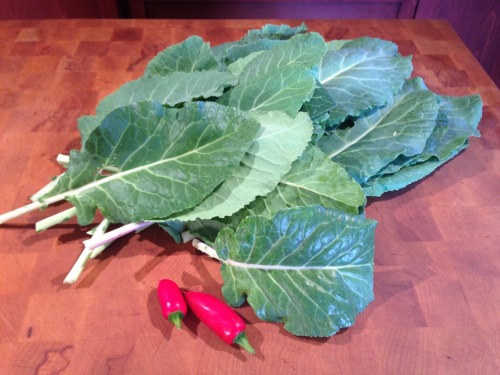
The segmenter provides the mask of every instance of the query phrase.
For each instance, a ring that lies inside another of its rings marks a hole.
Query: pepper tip
[[[255,354],[255,350],[251,345],[245,333],[246,332],[242,332],[234,339],[234,343],[237,344],[247,351],[252,354]]]

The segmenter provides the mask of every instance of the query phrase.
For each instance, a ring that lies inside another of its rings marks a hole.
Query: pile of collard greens
[[[374,234],[376,222],[363,214],[367,196],[378,196],[388,191],[400,189],[424,177],[468,146],[469,136],[480,136],[476,129],[483,109],[480,96],[453,97],[438,95],[428,89],[421,78],[412,78],[411,58],[401,56],[395,43],[370,37],[326,42],[318,33],[308,31],[306,26],[268,25],[258,30],[251,30],[241,39],[213,47],[196,35],[161,52],[149,62],[143,76],[122,86],[99,103],[94,114],[78,119],[83,148],[71,151],[67,170],[33,197],[32,209],[66,199],[75,206],[50,222],[49,226],[76,213],[80,225],[92,224],[97,208],[105,218],[92,235],[101,239],[109,223],[129,224],[131,230],[158,223],[179,243],[187,231],[196,238],[197,247],[222,262],[223,294],[228,303],[237,307],[247,300],[261,320],[283,322],[286,329],[296,335],[329,336],[354,323],[355,317],[373,300]],[[117,236],[88,245],[79,260],[81,268],[87,259]]]

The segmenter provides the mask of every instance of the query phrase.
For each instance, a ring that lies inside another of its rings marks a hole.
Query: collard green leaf
[[[293,37],[293,36],[305,33],[308,30],[305,24],[294,27],[284,24],[277,25],[273,24],[266,24],[262,28],[249,30],[246,35],[242,39],[242,43],[248,43],[259,40],[263,39],[274,40],[287,40]]]
[[[105,97],[99,104],[96,111],[99,116],[103,117],[113,110],[134,103],[145,101],[156,101],[168,106],[172,106],[195,99],[206,99],[222,95],[225,89],[237,83],[237,78],[231,74],[215,71],[211,71],[201,72],[198,71],[194,72],[176,72],[163,76],[146,76],[133,81],[130,81],[111,94]]]
[[[306,68],[295,65],[287,65],[258,76],[252,80],[239,84],[227,93],[229,106],[235,107],[245,111],[283,111],[291,116],[295,116],[305,101],[307,101],[312,95],[315,85],[314,79]]]
[[[433,131],[436,122],[438,107],[436,96],[429,90],[416,89],[409,82],[389,104],[367,116],[357,119],[351,128],[335,130],[317,141],[317,146],[336,162],[345,167],[349,174],[360,183],[366,182],[388,164],[401,155],[408,157],[420,154],[424,149],[427,139]]]
[[[224,228],[219,234],[215,242],[215,249],[224,262],[221,270],[224,281],[222,291],[227,302],[233,306],[240,306],[246,299],[261,320],[283,322],[285,329],[298,336],[331,336],[341,328],[352,326],[356,317],[373,299],[373,261],[375,221],[359,216],[353,216],[319,206],[292,207],[281,211],[271,219],[255,216],[245,219],[237,229]]]
[[[368,185],[363,185],[363,190],[367,196],[380,196],[385,192],[397,190],[401,189],[417,181],[422,179],[430,174],[439,167],[457,155],[468,146],[468,140],[465,143],[457,148],[444,159],[431,158],[424,162],[408,165],[402,168],[395,173],[380,176],[380,177],[373,181]]]
[[[192,36],[180,43],[170,46],[156,55],[147,65],[144,75],[166,75],[175,72],[186,72],[212,70],[218,70],[219,66],[217,61],[212,52],[209,44],[204,42],[199,36]]]
[[[238,76],[249,63],[254,59],[261,55],[264,51],[258,51],[252,53],[245,57],[239,59],[232,63],[227,66],[226,71],[236,76]]]
[[[303,111],[307,112],[313,121],[317,118],[329,112],[333,108],[335,104],[333,100],[324,87],[318,82],[316,82],[315,89],[312,96],[310,100],[305,103],[302,108]]]
[[[200,203],[214,188],[231,175],[259,130],[259,123],[241,111],[213,103],[193,102],[180,109],[166,109],[156,102],[143,102],[115,110],[108,115],[97,129],[92,132],[82,150],[71,152],[69,168],[60,180],[57,188],[51,195],[62,194],[77,207],[79,222],[83,225],[92,221],[96,207],[100,209],[104,216],[113,222],[125,223],[161,217],[166,217]],[[110,174],[102,172],[110,169],[116,172]]]
[[[92,131],[99,126],[102,120],[98,117],[93,115],[86,115],[78,118],[78,129],[80,134],[81,140],[81,144],[84,145]]]
[[[335,108],[331,112],[332,120],[337,123],[344,121],[348,116],[357,117],[367,110],[387,104],[403,85],[412,72],[411,58],[400,56],[397,52],[397,47],[394,43],[374,38],[364,37],[347,42],[340,49],[328,51],[321,63],[318,72],[318,79],[328,92],[336,104]]]
[[[197,219],[209,219],[228,216],[233,214],[254,200],[256,196],[265,195],[275,188],[278,183],[290,169],[294,160],[298,158],[306,147],[312,133],[312,125],[309,117],[304,113],[299,113],[294,119],[282,112],[266,112],[262,113],[254,112],[251,116],[260,123],[260,129],[254,141],[231,176],[226,180],[200,204],[189,211],[175,216],[176,220],[190,221]]]
[[[343,40],[331,40],[327,42],[326,41],[327,49],[327,50],[332,51],[338,50],[342,48],[345,44],[351,41],[352,40],[345,39],[341,39]]]
[[[439,96],[440,101],[439,106],[439,112],[446,116],[447,120],[447,130],[439,139],[439,141],[435,147],[433,147],[431,153],[440,159],[447,158],[452,152],[463,144],[471,136],[479,137],[480,134],[477,128],[482,115],[482,102],[479,95],[474,95],[458,97],[446,96]]]
[[[260,29],[249,30],[245,36],[241,40],[228,42],[212,47],[212,52],[222,66],[228,65],[257,51],[266,51],[279,44],[280,44],[294,36],[306,32],[307,28],[303,25],[295,27],[291,27],[287,25],[276,25],[270,24],[264,26]]]
[[[368,196],[379,196],[386,192],[403,188],[427,176],[440,166],[457,155],[468,146],[470,137],[480,135],[477,128],[482,112],[482,103],[480,97],[475,95],[460,97],[440,96],[438,121],[433,132],[427,141],[422,153],[410,158],[404,158],[395,165],[395,163],[383,169],[376,178],[363,185],[363,189]]]
[[[95,116],[84,116],[79,119],[79,128],[82,138],[84,144],[88,136],[101,123],[105,116],[115,109],[144,101],[156,101],[169,106],[174,106],[178,104],[194,100],[207,99],[222,95],[225,89],[237,83],[237,78],[231,74],[215,71],[207,71],[201,72],[198,71],[194,72],[174,72],[164,76],[154,75],[143,77],[126,83],[113,93],[107,96],[101,101],[97,107]]]
[[[319,205],[329,208],[334,208],[352,214],[357,214],[363,211],[365,202],[365,197],[360,185],[353,180],[342,167],[330,159],[316,147],[310,145],[304,152],[292,165],[290,170],[279,183],[275,189],[265,196],[256,199],[244,208],[234,214],[226,221],[232,228],[236,228],[243,219],[249,216],[264,216],[270,218],[278,211],[282,209],[297,206]]]
[[[266,74],[278,68],[290,65],[298,65],[309,69],[320,62],[326,52],[326,45],[322,37],[316,33],[308,33],[306,34],[300,34],[295,36],[283,43],[277,45],[260,55],[258,59],[254,59],[246,66],[238,77],[240,83],[252,80],[261,75]]]

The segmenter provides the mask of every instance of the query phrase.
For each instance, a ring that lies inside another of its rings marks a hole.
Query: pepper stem
[[[180,311],[176,311],[174,312],[169,314],[168,319],[176,328],[181,329],[182,325],[182,319],[184,318],[184,314]]]
[[[246,332],[241,332],[241,333],[237,335],[233,342],[233,343],[237,344],[247,351],[252,354],[255,354],[255,350],[251,345],[245,333]]]

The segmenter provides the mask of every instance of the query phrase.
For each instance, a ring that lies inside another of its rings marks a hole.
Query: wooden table
[[[160,229],[152,228],[117,241],[101,258],[90,261],[80,280],[71,287],[61,282],[82,249],[80,241],[87,238],[86,229],[70,221],[41,233],[34,232],[34,222],[65,207],[60,206],[26,215],[0,227],[0,374],[354,374],[387,375],[500,374],[500,349],[500,92],[447,23],[439,21],[313,21],[306,24],[329,39],[376,36],[397,42],[402,54],[412,54],[416,74],[422,76],[433,91],[449,95],[481,94],[485,110],[479,127],[483,137],[473,139],[469,148],[426,179],[402,191],[369,201],[366,215],[379,221],[376,237],[374,302],[358,317],[355,325],[328,339],[299,338],[287,333],[280,324],[260,322],[248,305],[238,310],[249,323],[248,334],[258,353],[254,356],[225,344],[189,313],[183,330],[176,330],[161,317],[155,290],[159,278],[171,277],[187,288],[203,290],[221,297],[219,264],[195,251],[190,245],[176,246]],[[98,101],[127,81],[141,75],[148,60],[165,47],[196,33],[214,44],[241,37],[247,29],[262,26],[265,21],[80,20],[0,21],[0,213],[28,203],[27,197],[61,171],[54,158],[60,152],[79,147],[76,118],[93,112]]]

